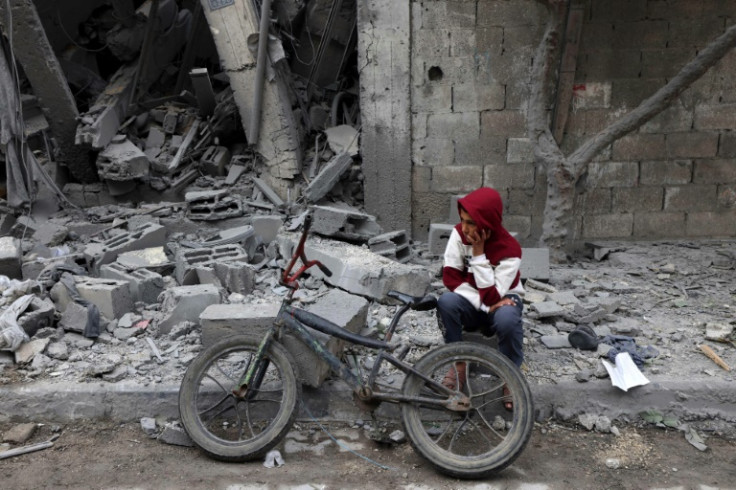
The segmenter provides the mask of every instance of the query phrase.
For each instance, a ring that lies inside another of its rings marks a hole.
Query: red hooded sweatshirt
[[[485,244],[484,255],[473,257],[471,244],[463,234],[460,224],[456,225],[450,236],[444,256],[443,283],[448,289],[465,297],[478,309],[488,311],[489,307],[501,300],[506,294],[515,294],[523,296],[524,292],[520,279],[521,247],[502,225],[503,204],[499,192],[490,188],[479,188],[458,201],[458,207],[466,211],[480,230],[490,230],[491,234]]]

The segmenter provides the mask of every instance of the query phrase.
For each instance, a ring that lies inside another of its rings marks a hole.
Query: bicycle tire
[[[402,419],[407,436],[415,450],[440,472],[456,478],[471,479],[488,477],[507,467],[519,456],[530,439],[534,423],[534,410],[531,390],[519,369],[504,356],[489,347],[469,342],[458,342],[445,345],[424,355],[414,366],[416,370],[440,383],[451,366],[458,362],[467,362],[467,379],[461,391],[470,397],[470,410],[462,411],[414,402],[402,403]],[[404,395],[447,399],[449,395],[440,393],[419,376],[408,374],[401,389]],[[513,406],[512,412],[507,412],[502,404],[509,399],[502,394],[504,384],[510,389]]]
[[[261,458],[284,438],[291,427],[297,412],[297,404],[301,397],[301,385],[297,380],[294,370],[294,364],[288,351],[278,343],[272,342],[265,355],[268,365],[257,387],[250,386],[245,397],[238,400],[232,392],[258,350],[258,340],[240,335],[225,338],[202,351],[190,364],[182,381],[178,399],[181,422],[193,442],[209,456],[220,461],[239,462]]]

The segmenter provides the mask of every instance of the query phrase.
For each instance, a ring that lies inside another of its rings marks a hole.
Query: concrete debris
[[[369,248],[372,252],[392,259],[403,263],[407,262],[412,258],[412,253],[408,237],[405,230],[400,230],[379,235],[369,238],[367,242]]]
[[[362,243],[366,242],[371,238],[384,232],[373,217],[345,204],[336,204],[331,206],[318,205],[312,206],[313,214],[313,222],[311,230],[315,233],[329,237],[338,238],[350,241]]]

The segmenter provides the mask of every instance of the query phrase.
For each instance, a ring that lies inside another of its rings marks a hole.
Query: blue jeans
[[[503,306],[490,313],[476,310],[470,302],[459,294],[447,291],[440,296],[437,307],[438,320],[441,322],[440,326],[444,328],[444,337],[446,343],[462,341],[462,330],[473,331],[480,330],[482,334],[489,336],[497,335],[499,351],[520,367],[523,361],[523,339],[522,316],[523,304],[520,298],[514,294],[506,296],[514,301],[516,306]]]

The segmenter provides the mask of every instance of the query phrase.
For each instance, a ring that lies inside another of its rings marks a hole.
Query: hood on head
[[[481,229],[496,230],[501,227],[503,206],[500,194],[495,190],[491,188],[483,187],[472,192],[458,200],[458,209],[462,208],[468,213],[475,223]]]

